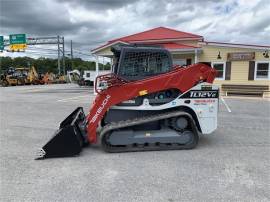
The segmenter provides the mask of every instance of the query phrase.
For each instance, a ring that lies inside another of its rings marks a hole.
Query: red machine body
[[[193,101],[187,112],[183,110],[182,99],[185,96],[190,96],[191,89],[199,90],[201,94],[207,96],[207,101],[211,100],[216,105],[209,105],[207,117],[201,120],[205,133],[213,131],[216,127],[218,88],[210,86],[210,90],[200,89],[201,83],[212,84],[216,75],[216,70],[213,68],[204,64],[194,64],[186,67],[172,66],[172,60],[171,56],[167,50],[157,48],[122,47],[113,49],[116,63],[111,74],[103,75],[97,77],[95,83],[95,89],[97,95],[86,117],[83,111],[83,107],[79,107],[72,112],[67,118],[63,120],[55,134],[37,153],[37,159],[42,159],[56,157],[65,157],[78,155],[85,146],[89,144],[96,144],[100,138],[102,148],[108,152],[145,151],[153,150],[190,149],[194,148],[198,142],[198,129],[201,129],[201,125],[199,125],[197,115],[193,112],[198,106],[193,106]],[[96,134],[100,125],[99,136]],[[135,75],[132,79],[129,75]]]
[[[110,74],[98,76],[96,80],[95,90],[98,93],[87,117],[87,127],[88,141],[91,143],[97,143],[97,128],[100,122],[104,116],[107,110],[112,106],[127,100],[140,96],[168,89],[178,89],[182,94],[197,84],[201,82],[205,82],[212,83],[216,75],[216,70],[204,64],[198,64],[191,65],[186,68],[182,67],[175,67],[172,71],[162,74],[141,80],[128,82],[126,80],[122,79],[114,74]],[[103,90],[99,90],[97,87],[97,82],[101,82],[106,84],[106,88]]]

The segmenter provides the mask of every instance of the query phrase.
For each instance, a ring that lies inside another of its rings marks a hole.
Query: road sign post
[[[12,44],[11,46],[10,44],[10,49],[13,50],[22,50],[26,49],[27,45],[25,44]]]
[[[10,42],[10,44],[26,44],[26,35],[24,34],[13,34],[9,36]]]
[[[4,49],[4,37],[2,36],[0,36],[0,51],[2,52]]]
[[[27,48],[26,41],[26,34],[11,34],[13,35],[9,35],[10,49],[11,51],[15,51],[24,50]]]

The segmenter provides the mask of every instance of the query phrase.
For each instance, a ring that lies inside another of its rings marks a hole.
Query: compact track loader
[[[114,63],[112,73],[96,77],[95,90],[98,93],[89,112],[86,116],[80,106],[74,111],[61,123],[59,128],[49,142],[39,151],[37,159],[41,159],[53,157],[65,157],[78,155],[84,146],[100,143],[102,148],[107,152],[117,152],[184,149],[192,149],[198,144],[199,138],[199,134],[208,134],[213,132],[217,127],[217,119],[219,91],[218,86],[212,85],[216,74],[216,70],[204,64],[195,64],[185,67],[177,66],[173,66],[170,53],[165,49],[158,47],[132,45],[130,46],[118,46],[111,48],[114,55]]]

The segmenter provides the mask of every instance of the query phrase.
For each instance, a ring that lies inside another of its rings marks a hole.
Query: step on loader
[[[83,147],[99,143],[106,152],[120,152],[162,150],[191,149],[197,146],[199,139],[199,134],[208,134],[213,132],[217,127],[217,119],[219,96],[219,90],[218,86],[212,84],[216,75],[216,70],[213,68],[204,64],[193,64],[185,67],[173,65],[171,56],[168,50],[160,47],[134,45],[114,46],[111,51],[114,53],[112,73],[104,75],[97,76],[94,87],[97,95],[87,116],[80,106],[75,110],[63,121],[53,137],[38,153],[37,159],[42,159],[54,157],[63,157],[76,156],[81,152]]]

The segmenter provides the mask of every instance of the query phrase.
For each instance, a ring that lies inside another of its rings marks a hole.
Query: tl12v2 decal
[[[192,90],[186,93],[182,96],[181,95],[180,99],[183,98],[188,98],[192,99],[201,98],[218,98],[219,96],[219,91],[217,90],[207,90],[209,91],[201,90]]]

